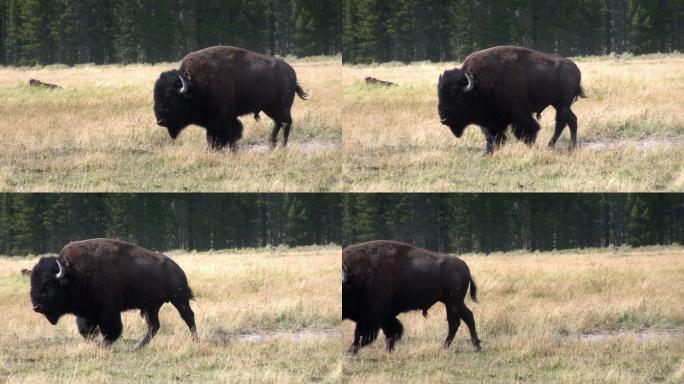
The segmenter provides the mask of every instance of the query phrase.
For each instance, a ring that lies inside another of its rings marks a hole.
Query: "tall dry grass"
[[[579,121],[580,148],[571,154],[566,151],[569,133],[565,131],[554,152],[547,150],[546,145],[553,132],[555,113],[552,107],[546,110],[540,123],[542,127],[536,145],[530,148],[510,137],[508,145],[490,157],[483,157],[484,139],[478,127],[470,126],[461,139],[456,139],[438,119],[436,87],[439,75],[442,71],[461,65],[457,63],[428,63],[343,66],[345,169],[343,184],[350,191],[614,191],[679,191],[684,190],[684,61],[682,54],[616,58],[604,57],[575,59],[582,72],[582,83],[589,97],[578,101],[573,107]],[[366,75],[398,83],[399,87],[388,88],[364,85],[363,79]]]
[[[427,320],[418,312],[399,315],[406,332],[393,353],[385,353],[382,337],[344,364],[344,375],[351,383],[456,382],[499,383],[503,382],[612,383],[681,382],[684,377],[684,250],[680,247],[655,247],[620,251],[605,250],[479,255],[463,255],[478,285],[479,303],[466,302],[473,312],[483,347],[480,353],[473,352],[466,327],[462,324],[451,347],[445,350],[440,346],[448,331],[444,308],[440,303],[431,308]],[[345,343],[351,343],[354,324],[346,320],[343,324]]]
[[[327,57],[314,60],[290,60],[297,73],[299,81],[312,98],[308,101],[296,100],[292,110],[294,123],[288,148],[271,151],[266,150],[272,122],[265,114],[258,123],[249,115],[241,119],[245,127],[241,153],[233,154],[227,150],[216,152],[207,147],[204,128],[188,127],[175,142],[170,139],[165,129],[157,126],[152,109],[152,88],[160,72],[177,67],[177,62],[155,65],[103,66],[85,65],[69,68],[58,66],[34,68],[0,68],[0,134],[4,148],[0,156],[0,190],[11,191],[323,191],[335,188],[340,170],[338,148],[342,133],[339,106],[341,99],[340,71],[342,60],[338,57]],[[51,90],[28,88],[30,77],[61,85],[65,89]]]
[[[171,304],[163,305],[160,315],[161,329],[148,346],[139,351],[133,351],[136,342],[142,338],[146,328],[139,314],[133,311],[125,313],[123,335],[110,350],[85,341],[78,334],[73,316],[65,315],[56,326],[52,326],[40,315],[33,312],[28,294],[29,279],[19,274],[20,268],[31,268],[36,258],[0,258],[0,315],[3,326],[0,330],[0,382],[14,383],[73,382],[133,383],[150,382],[270,382],[275,383],[338,382],[341,371],[342,346],[340,342],[340,289],[339,285],[340,251],[339,247],[307,247],[291,249],[281,249],[276,253],[264,249],[193,253],[173,252],[168,254],[185,270],[196,298],[191,304],[195,312],[200,342],[193,343],[187,328]]]

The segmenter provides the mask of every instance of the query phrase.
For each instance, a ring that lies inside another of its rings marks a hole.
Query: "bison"
[[[466,126],[470,124],[479,125],[486,138],[485,154],[493,152],[494,148],[503,145],[506,140],[505,129],[511,124],[513,133],[518,139],[528,144],[534,143],[540,127],[533,115],[540,117],[543,110],[551,104],[556,110],[556,121],[555,132],[547,146],[553,147],[567,124],[570,128],[571,142],[570,148],[576,148],[577,118],[570,107],[578,97],[586,97],[581,84],[581,74],[574,62],[560,56],[541,53],[530,49],[510,46],[501,46],[487,49],[470,54],[464,61],[461,69],[446,70],[439,78],[438,87],[438,110],[441,123],[448,126],[456,137],[461,137]]]
[[[73,242],[66,245],[57,256],[41,257],[32,270],[30,296],[35,311],[44,315],[51,324],[55,325],[63,314],[76,314],[79,331],[84,338],[94,338],[101,332],[105,346],[117,340],[123,330],[120,312],[133,309],[139,309],[148,326],[147,333],[135,349],[145,346],[155,335],[159,328],[158,312],[164,303],[172,302],[196,339],[196,327],[193,312],[188,302],[193,296],[184,272],[175,262],[166,256],[123,241],[108,239],[93,239]]]
[[[292,123],[291,110],[295,93],[304,100],[309,97],[298,83],[294,69],[284,61],[236,47],[226,46],[216,46],[190,53],[183,59],[179,70],[173,70],[161,73],[154,87],[154,111],[158,125],[166,127],[171,138],[175,139],[186,126],[195,124],[206,128],[206,138],[211,147],[219,149],[228,144],[232,149],[236,149],[236,143],[242,136],[243,127],[238,117],[247,114],[253,114],[257,119],[259,111],[264,111],[275,123],[270,137],[271,145],[275,147],[280,129],[283,128],[283,147],[287,144]]]
[[[464,321],[469,328],[472,344],[476,350],[480,350],[480,341],[477,335],[473,313],[465,306],[464,299],[469,286],[472,300],[477,301],[477,289],[466,264],[456,257],[438,253],[400,242],[379,240],[354,245],[344,248],[342,258],[342,318],[356,322],[353,342],[349,350],[351,354],[357,353],[360,348],[373,342],[381,328],[385,336],[387,351],[393,351],[396,342],[402,337],[403,327],[396,315],[413,310],[421,310],[426,318],[428,309],[437,302],[443,302],[446,308],[448,325],[448,334],[443,344],[445,348],[449,347],[460,325],[460,320]]]

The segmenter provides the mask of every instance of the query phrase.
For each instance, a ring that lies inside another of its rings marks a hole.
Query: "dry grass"
[[[337,188],[341,168],[338,149],[342,134],[340,118],[341,88],[340,81],[341,61],[338,56],[312,60],[291,60],[300,82],[311,97],[309,101],[296,100],[292,110],[294,123],[288,148],[271,152],[265,149],[273,122],[265,114],[257,124],[251,116],[242,117],[245,132],[241,143],[243,151],[236,155],[227,150],[216,152],[208,149],[203,128],[188,127],[175,142],[170,139],[165,129],[157,127],[152,109],[152,87],[160,72],[177,67],[177,62],[156,65],[106,66],[87,65],[70,68],[55,66],[36,68],[0,68],[0,135],[3,141],[3,150],[0,156],[0,190],[15,191],[323,191]],[[28,88],[29,77],[60,85],[65,89],[51,90]]]
[[[173,252],[169,254],[185,271],[196,296],[193,305],[201,341],[194,344],[185,325],[171,304],[163,306],[160,314],[161,330],[146,348],[135,353],[132,349],[145,332],[144,322],[136,311],[124,314],[124,333],[110,351],[83,340],[78,333],[73,316],[65,316],[56,326],[52,326],[41,316],[31,311],[28,278],[19,274],[20,268],[30,268],[35,262],[34,258],[0,258],[0,311],[4,324],[0,332],[0,382],[16,383],[71,382],[135,383],[148,382],[271,382],[276,383],[337,382],[341,373],[343,347],[339,341],[340,307],[339,269],[341,264],[339,247],[309,247],[283,250],[276,254],[262,250],[225,251],[204,253],[189,253]],[[261,340],[247,340],[241,335],[266,336]]]
[[[567,128],[554,151],[546,150],[546,144],[552,135],[555,115],[552,107],[546,110],[541,121],[542,128],[536,146],[529,148],[511,137],[507,146],[490,157],[483,157],[484,137],[475,125],[467,129],[463,138],[457,139],[438,120],[436,86],[439,74],[444,70],[461,65],[457,63],[419,63],[404,65],[394,63],[368,66],[343,66],[344,116],[345,169],[342,185],[351,191],[684,191],[684,55],[654,55],[616,60],[607,57],[575,59],[583,73],[583,84],[590,98],[579,100],[573,108],[579,119],[580,149],[571,154],[566,151],[569,134]],[[362,84],[366,75],[398,83],[400,87],[386,88]]]
[[[483,348],[480,353],[473,353],[465,325],[461,326],[450,349],[445,350],[440,347],[447,331],[443,305],[435,305],[425,320],[419,312],[399,315],[405,327],[405,337],[398,344],[395,352],[387,354],[381,339],[346,361],[343,374],[353,383],[444,382],[560,382],[575,383],[604,382],[610,383],[681,382],[684,378],[684,305],[684,249],[679,247],[657,247],[615,252],[611,250],[576,251],[532,254],[524,253],[483,255],[463,255],[479,287],[479,304],[466,302],[474,313]],[[343,324],[344,342],[351,343],[354,324],[346,320]],[[587,333],[610,337],[590,341],[579,338]]]

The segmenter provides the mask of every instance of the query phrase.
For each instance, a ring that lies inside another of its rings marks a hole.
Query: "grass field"
[[[157,126],[152,108],[153,102],[152,91],[154,83],[162,71],[178,67],[177,62],[155,65],[103,66],[85,65],[72,68],[57,66],[34,68],[0,68],[0,134],[4,148],[0,155],[0,191],[324,191],[339,188],[341,128],[340,107],[342,97],[340,80],[341,60],[338,56],[288,60],[297,72],[298,80],[311,97],[308,101],[296,100],[292,110],[294,122],[288,148],[270,151],[266,148],[273,121],[263,114],[260,123],[248,115],[242,118],[245,129],[240,152],[236,155],[227,150],[216,152],[209,149],[205,137],[205,129],[194,126],[187,128],[176,141],[172,141],[165,129]],[[60,85],[65,88],[57,91],[27,87],[30,77]]]
[[[464,255],[479,288],[479,303],[466,302],[474,314],[482,344],[482,352],[473,352],[466,327],[462,324],[450,349],[442,349],[441,344],[447,333],[445,312],[441,303],[432,308],[427,319],[417,312],[400,315],[405,328],[404,337],[391,354],[384,351],[384,341],[381,337],[372,345],[361,350],[357,356],[348,358],[343,370],[345,381],[353,383],[438,383],[442,382],[505,383],[519,382],[532,383],[682,383],[684,377],[684,247],[654,247],[631,250],[596,250],[543,253],[520,253],[481,255]],[[343,324],[343,337],[347,346],[352,342],[353,323],[346,320]]]
[[[377,65],[344,65],[342,79],[344,91],[343,132],[345,166],[342,184],[347,190],[361,192],[374,191],[684,191],[684,54],[633,57],[599,57],[574,59],[582,71],[582,83],[589,97],[578,101],[572,108],[578,117],[579,149],[568,154],[569,133],[567,128],[553,152],[545,147],[553,132],[555,112],[550,106],[543,115],[537,144],[530,149],[510,135],[508,144],[492,156],[483,156],[484,138],[477,126],[467,128],[463,137],[457,140],[438,120],[436,87],[439,73],[461,65],[457,63],[418,63],[407,65],[392,63]],[[399,87],[366,86],[363,79],[369,76],[398,83]]]
[[[29,296],[29,278],[19,274],[20,268],[31,268],[36,258],[0,258],[0,310],[3,326],[0,330],[0,383],[86,382],[95,383],[223,382],[295,383],[310,382],[338,382],[341,375],[344,347],[340,342],[340,250],[336,247],[308,247],[280,250],[277,254],[264,249],[199,253],[168,253],[185,271],[197,298],[191,304],[195,312],[201,342],[193,343],[188,330],[171,304],[164,305],[160,313],[161,330],[149,345],[140,351],[133,351],[136,342],[143,337],[146,327],[138,312],[127,312],[123,317],[124,328],[123,335],[110,350],[85,341],[78,335],[73,315],[64,316],[56,326],[50,325],[44,317],[32,312]]]

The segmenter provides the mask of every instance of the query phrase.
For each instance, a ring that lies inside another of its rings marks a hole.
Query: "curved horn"
[[[63,278],[65,274],[65,271],[62,266],[58,259],[57,261],[56,259],[57,266],[58,264],[59,271],[56,275],[56,278],[59,279]]]
[[[474,87],[474,82],[469,72],[464,72],[466,78],[468,82],[468,84],[467,85],[463,87],[463,92],[466,93],[471,91]]]
[[[188,85],[184,78],[183,79],[182,75],[179,75],[179,77],[182,83],[182,86],[179,91],[179,94],[185,94],[188,90]]]
[[[348,280],[348,275],[346,269],[343,268],[342,273],[342,284],[345,284]]]

